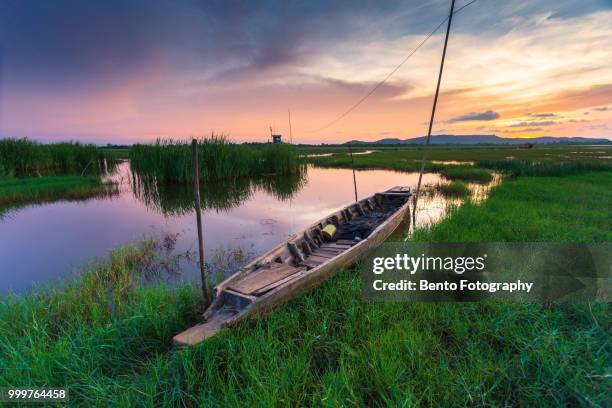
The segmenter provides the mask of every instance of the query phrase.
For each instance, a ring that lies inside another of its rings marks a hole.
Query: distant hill
[[[529,143],[534,144],[612,144],[612,140],[601,138],[565,137],[551,137],[551,136],[531,138],[504,138],[493,135],[431,135],[430,144],[466,144],[515,145],[521,145]],[[391,138],[387,138],[372,142],[367,142],[356,140],[350,141],[344,144],[381,145],[425,144],[426,136],[407,139]]]

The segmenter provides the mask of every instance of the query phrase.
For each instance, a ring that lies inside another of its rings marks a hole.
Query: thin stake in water
[[[292,137],[292,133],[291,116],[290,109],[288,109],[289,128],[290,132],[290,143],[293,144]]]
[[[208,288],[204,258],[204,252],[203,239],[201,215],[201,208],[199,186],[198,154],[197,149],[197,139],[192,139],[192,156],[194,177],[193,175],[195,208],[197,223],[198,238],[199,244],[199,261],[201,280],[203,296],[206,308],[211,303]]]
[[[349,146],[348,144],[352,165],[352,169],[354,185],[354,189],[355,201],[356,203],[358,200],[357,190],[356,181],[355,168],[353,155],[352,150],[352,146],[351,148],[352,142],[349,142]]]

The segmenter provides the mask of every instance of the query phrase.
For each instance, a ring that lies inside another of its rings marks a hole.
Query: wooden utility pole
[[[452,0],[448,21],[442,56],[440,65],[438,78],[429,125],[427,137],[423,149],[422,161],[419,176],[416,193],[414,201],[414,212],[416,214],[417,204],[419,197],[422,178],[427,157],[427,148],[430,143],[431,134],[432,130],[439,93],[445,58],[447,48],[454,8],[455,0]]]
[[[206,308],[211,303],[210,294],[209,295],[204,258],[204,254],[203,237],[201,215],[201,208],[199,186],[200,188],[199,178],[198,159],[197,144],[197,140],[193,138],[192,143],[193,178],[193,180],[195,207],[199,246],[199,262],[202,288],[203,296]]]

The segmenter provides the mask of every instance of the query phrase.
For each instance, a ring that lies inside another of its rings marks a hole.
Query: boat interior
[[[399,208],[405,204],[410,196],[410,188],[396,187],[383,193],[379,193],[348,206],[311,226],[298,235],[247,266],[223,288],[224,303],[233,308],[241,309],[259,297],[281,285],[325,263],[346,251],[361,241],[367,239],[374,230]],[[332,237],[324,233],[328,225],[334,225],[335,233]]]

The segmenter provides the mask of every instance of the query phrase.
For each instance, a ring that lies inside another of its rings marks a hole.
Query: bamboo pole
[[[201,207],[199,187],[200,187],[199,180],[198,158],[197,147],[197,139],[192,139],[192,149],[193,175],[195,208],[197,224],[199,251],[199,263],[203,296],[206,308],[211,303],[210,294],[209,295],[204,258],[204,253],[203,238],[201,214]]]

